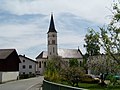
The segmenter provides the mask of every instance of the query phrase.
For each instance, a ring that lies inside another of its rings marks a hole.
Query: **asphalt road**
[[[0,90],[40,90],[38,88],[42,85],[43,81],[43,76],[41,76],[37,77],[28,79],[21,80],[13,81],[2,84],[0,84]]]

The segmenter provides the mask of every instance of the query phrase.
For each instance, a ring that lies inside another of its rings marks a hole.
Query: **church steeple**
[[[48,33],[51,32],[56,32],[57,33],[56,29],[55,28],[53,16],[53,14],[51,14],[51,17],[49,29]]]
[[[47,34],[48,34],[48,59],[49,59],[53,56],[57,56],[58,55],[57,52],[57,31],[56,31],[54,23],[53,14],[51,14],[51,18],[50,23],[49,30]]]

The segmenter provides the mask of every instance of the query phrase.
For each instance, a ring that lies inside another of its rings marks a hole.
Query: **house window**
[[[55,40],[52,40],[52,44],[55,44]]]
[[[22,73],[25,74],[25,72]]]
[[[32,69],[32,65],[29,65],[29,69]]]
[[[22,61],[25,62],[25,60]]]
[[[21,66],[24,68],[22,69],[25,69],[25,65]]]
[[[39,68],[41,68],[41,60],[39,63]]]
[[[55,37],[54,33],[52,36]]]

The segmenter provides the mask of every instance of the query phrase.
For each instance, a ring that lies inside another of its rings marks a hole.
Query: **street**
[[[27,79],[21,80],[13,81],[2,84],[0,84],[0,90],[38,90],[40,89],[36,89],[41,86],[43,81],[43,76],[40,76],[38,77]]]

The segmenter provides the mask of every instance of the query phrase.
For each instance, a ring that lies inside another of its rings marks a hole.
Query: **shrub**
[[[20,76],[19,74],[19,79],[27,79],[28,78],[28,74],[21,74]]]
[[[81,81],[80,79],[81,83],[99,83],[99,80],[97,80],[93,78],[91,77],[93,76],[88,75],[84,75],[82,79],[81,77]]]
[[[64,62],[65,61],[62,61],[61,57],[57,56],[55,56],[50,59],[52,60],[48,60],[46,66],[44,74],[45,77],[43,77],[47,80],[55,82],[60,82],[61,78],[60,76],[60,72],[63,67],[65,67]]]
[[[20,76],[19,74],[19,79],[25,79],[37,76],[34,74],[21,74]]]
[[[81,78],[84,76],[84,71],[83,73],[84,70],[82,68],[78,67],[69,67],[67,68],[62,70],[61,73],[61,74],[63,81],[67,81],[70,85],[74,86],[78,86],[78,82],[79,83]]]

